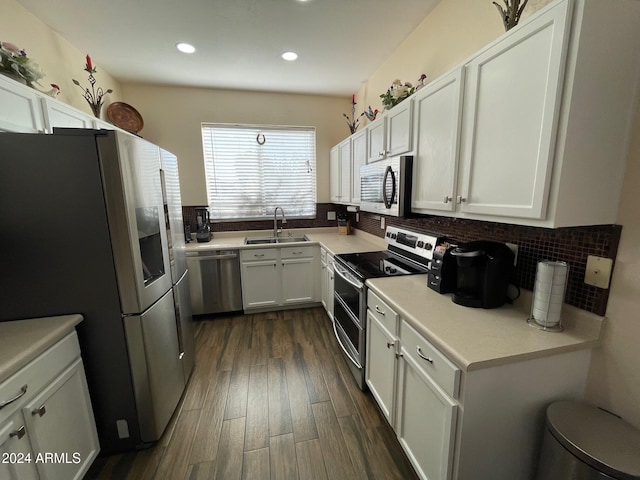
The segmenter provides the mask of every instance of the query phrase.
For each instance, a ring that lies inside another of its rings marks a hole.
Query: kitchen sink
[[[305,236],[293,236],[289,237],[277,237],[279,238],[267,237],[251,238],[249,237],[245,238],[245,244],[248,245],[267,244],[284,243],[306,242],[310,240]]]
[[[276,243],[276,239],[274,238],[245,238],[245,243],[246,245],[265,244]]]
[[[280,237],[277,239],[277,243],[284,243],[301,242],[305,242],[310,240],[305,236],[300,236],[302,237]]]

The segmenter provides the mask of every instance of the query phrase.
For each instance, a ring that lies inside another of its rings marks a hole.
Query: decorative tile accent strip
[[[518,257],[514,281],[522,288],[532,291],[535,280],[537,261],[545,259],[556,261],[566,261],[570,268],[565,302],[585,310],[601,315],[605,315],[609,291],[584,284],[587,256],[592,255],[609,258],[615,261],[622,228],[620,225],[605,225],[552,229],[443,217],[398,218],[385,216],[385,224],[408,229],[423,233],[433,233],[450,237],[461,243],[477,240],[491,240],[512,243],[518,245]],[[380,228],[380,216],[361,212],[359,223],[352,222],[355,227],[372,234],[382,237],[385,231]]]

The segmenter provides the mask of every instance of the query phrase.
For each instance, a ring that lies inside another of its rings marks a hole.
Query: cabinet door
[[[326,312],[328,312],[328,305],[329,301],[328,292],[328,271],[327,267],[326,262],[321,262],[321,276],[320,280],[321,290],[321,302]]]
[[[350,203],[351,199],[351,139],[349,138],[341,143],[339,146],[340,170],[340,198],[339,196],[340,203]]]
[[[396,375],[396,338],[376,319],[368,311],[367,318],[367,342],[366,347],[367,351],[366,362],[366,382],[385,417],[392,427],[394,424],[394,398]]]
[[[352,136],[351,141],[351,154],[352,158],[351,167],[351,203],[356,204],[360,204],[360,191],[361,187],[360,182],[360,167],[367,163],[367,151],[366,130],[364,130]]]
[[[341,187],[340,180],[341,176],[340,167],[340,160],[338,144],[330,150],[330,200],[335,203],[339,202],[341,193],[340,189]]]
[[[4,424],[0,425],[0,479],[5,480],[38,480],[38,474],[35,465],[35,458],[31,449],[28,432],[23,420],[22,413],[18,410],[14,415],[7,420]]]
[[[394,156],[404,154],[412,150],[412,108],[413,102],[406,100],[390,110],[387,116],[387,129],[386,156]]]
[[[4,76],[0,74],[0,106],[0,131],[16,132],[23,133],[35,133],[44,131],[44,119],[40,102],[41,97],[32,89]]]
[[[545,217],[564,70],[564,61],[568,38],[567,29],[569,2],[560,2],[557,7],[551,9],[478,56],[467,65],[466,73],[462,146],[463,172],[460,210],[464,212],[538,219]]]
[[[403,347],[400,363],[396,432],[402,446],[420,477],[429,480],[450,480],[452,471],[457,406],[420,368],[406,353]]]
[[[280,277],[281,273],[276,260],[260,262],[243,262],[242,267],[242,282],[243,304],[245,309],[254,308],[262,308],[280,305],[281,292],[280,291]]]
[[[368,163],[369,163],[384,159],[386,156],[386,128],[387,130],[386,116],[382,116],[367,126],[367,141]]]
[[[458,170],[459,139],[462,97],[462,68],[459,68],[420,90],[414,97],[414,112],[415,152],[413,166],[412,201],[411,206],[413,212],[426,213],[432,210],[453,211],[455,207],[456,185]]]
[[[46,123],[46,130],[52,134],[54,127],[83,128],[94,128],[94,117],[84,113],[74,108],[50,98],[43,98],[42,100]]]
[[[42,480],[70,479],[81,480],[98,453],[99,448],[96,430],[81,359],[77,359],[70,367],[25,406],[22,411],[26,421],[39,475]]]
[[[282,261],[282,280],[283,304],[304,303],[315,301],[315,284],[314,279],[313,258],[300,258],[298,259],[290,259]]]

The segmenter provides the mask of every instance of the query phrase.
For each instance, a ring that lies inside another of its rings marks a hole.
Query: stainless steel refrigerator
[[[194,353],[182,225],[177,166],[175,158],[158,147],[140,138],[119,132],[103,130],[56,129],[53,134],[0,133],[0,321],[74,313],[82,314],[85,320],[77,327],[102,451],[108,453],[144,447],[158,440],[180,400],[193,365]]]

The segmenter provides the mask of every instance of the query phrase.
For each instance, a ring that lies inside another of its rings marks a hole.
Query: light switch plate
[[[385,229],[385,217],[381,216],[380,221],[380,227],[381,229]]]
[[[588,255],[584,281],[586,284],[605,289],[609,289],[609,286],[613,263],[612,259]]]
[[[331,221],[332,220],[336,220],[336,212],[334,211],[328,211],[327,214],[327,220]]]

